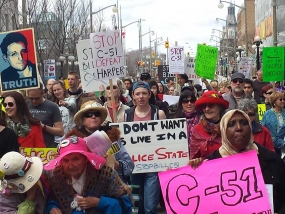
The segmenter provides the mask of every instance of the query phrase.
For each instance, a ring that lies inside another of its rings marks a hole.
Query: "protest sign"
[[[245,78],[251,79],[252,77],[252,71],[253,63],[253,59],[249,57],[242,57],[240,60],[239,64],[238,65],[238,73],[240,73],[244,74]]]
[[[184,60],[185,56],[184,51],[184,47],[182,46],[176,46],[172,47],[169,47],[168,51],[169,61],[169,72],[172,73],[176,73],[183,74],[184,72]]]
[[[112,143],[104,131],[98,131],[98,130],[96,131],[90,135],[84,138],[88,147],[92,152],[93,153],[98,154],[96,155],[102,156],[106,154],[110,147]]]
[[[260,104],[256,105],[258,106],[258,116],[260,123],[261,121],[263,116],[266,111],[266,104]]]
[[[57,157],[57,148],[25,148],[21,147],[20,149],[20,153],[25,156],[30,157],[39,157],[42,161],[42,162],[46,163],[53,159]]]
[[[178,96],[167,95],[163,95],[163,101],[165,101],[170,105],[172,105],[178,103],[180,97]]]
[[[91,33],[90,36],[90,41],[91,49],[94,50],[93,56],[94,56],[93,62],[94,64],[93,79],[101,80],[104,79],[110,79],[122,77],[126,77],[126,73],[124,65],[124,58],[120,33],[117,29],[116,31],[110,31]]]
[[[159,120],[134,122],[116,123],[111,124],[111,126],[117,126],[121,132],[122,140],[126,149],[131,157],[135,165],[133,172],[134,173],[156,172],[165,170],[169,167],[176,168],[186,165],[189,159],[188,148],[187,128],[186,119],[183,118],[179,119],[175,119]]]
[[[169,65],[159,65],[158,68],[158,76],[160,81],[166,82],[166,79],[170,79],[174,81],[175,81],[175,74],[170,73],[169,70]]]
[[[100,91],[99,87],[102,85],[105,87],[109,85],[109,82],[105,80],[99,80],[95,78],[95,70],[94,55],[95,51],[94,48],[91,48],[90,41],[89,39],[85,40],[82,40],[78,41],[77,46],[77,51],[79,66],[80,73],[82,86],[84,93],[89,92]],[[114,83],[115,79],[113,79]]]
[[[200,77],[212,80],[214,80],[215,73],[217,60],[218,56],[218,48],[213,47],[204,45],[198,44],[197,52],[196,56],[195,67],[196,74]]]
[[[167,213],[181,213],[194,214],[217,213],[221,214],[260,213],[270,213],[271,210],[262,174],[257,156],[256,151],[248,152],[204,162],[195,170],[188,166],[159,173],[159,177]]]
[[[0,33],[1,57],[0,56],[1,87],[2,91],[8,91],[35,88],[39,88],[39,81],[37,65],[37,60],[35,47],[34,30],[31,28],[13,31]]]
[[[196,75],[195,68],[195,63],[196,59],[193,57],[186,57],[184,63],[184,72],[188,75],[188,79],[193,81],[193,85],[196,84],[201,84],[201,80],[199,76]]]
[[[43,60],[44,66],[44,76],[45,80],[51,79],[55,79],[56,78],[55,69],[55,60],[53,59],[49,59],[47,60]]]
[[[276,81],[283,81],[284,79],[284,47],[265,47],[263,48],[262,61],[263,81],[263,82]]]

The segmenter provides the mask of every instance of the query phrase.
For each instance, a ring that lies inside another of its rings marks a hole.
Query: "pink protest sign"
[[[184,167],[159,173],[159,177],[167,211],[168,214],[207,214],[212,213],[221,214],[238,214],[242,213],[246,214],[259,213],[271,213],[270,205],[261,171],[257,157],[256,152],[253,151],[224,158],[203,162],[201,166],[194,170],[189,166]]]

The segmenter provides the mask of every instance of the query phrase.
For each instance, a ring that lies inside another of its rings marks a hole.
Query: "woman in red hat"
[[[216,91],[213,90],[203,93],[201,98],[195,102],[195,106],[197,110],[203,112],[203,114],[198,124],[193,127],[191,139],[190,150],[190,159],[197,158],[203,158],[210,154],[221,146],[221,138],[220,125],[220,121],[226,110],[229,106],[229,102],[223,99],[222,95]]]

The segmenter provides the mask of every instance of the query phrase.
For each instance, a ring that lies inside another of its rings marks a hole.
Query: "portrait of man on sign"
[[[26,30],[10,32],[0,35],[0,47],[2,54],[2,58],[0,59],[1,85],[2,91],[25,89],[31,88],[38,87],[38,81],[36,65],[34,46],[33,33],[33,29],[24,29]]]

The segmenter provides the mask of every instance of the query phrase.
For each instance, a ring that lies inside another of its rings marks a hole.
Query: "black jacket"
[[[285,214],[285,167],[284,163],[279,156],[275,153],[266,149],[266,148],[262,146],[257,143],[254,143],[257,145],[258,149],[258,157],[261,169],[265,184],[273,184],[273,195],[274,209],[274,213],[283,214]],[[221,156],[218,150],[207,156],[206,160],[207,159],[210,160],[214,159],[221,158]]]

